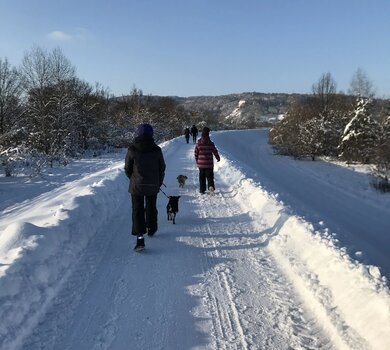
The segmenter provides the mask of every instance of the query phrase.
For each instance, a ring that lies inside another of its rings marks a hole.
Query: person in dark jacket
[[[198,130],[196,126],[194,125],[192,125],[190,132],[192,136],[193,140],[193,143],[196,143],[198,134]]]
[[[138,126],[135,139],[128,149],[125,160],[125,172],[130,181],[128,190],[131,194],[132,204],[132,235],[138,236],[134,250],[141,250],[145,247],[143,234],[147,233],[150,237],[157,231],[157,227],[158,212],[156,207],[157,195],[163,183],[166,167],[163,155],[160,147],[154,142],[153,135],[153,127],[149,124],[145,123]]]
[[[209,136],[210,130],[208,127],[203,127],[201,137],[196,144],[194,153],[196,162],[199,169],[199,177],[200,193],[204,194],[206,190],[206,179],[207,181],[207,188],[212,187],[212,190],[215,190],[214,177],[213,166],[214,168],[213,159],[213,154],[219,163],[220,157],[217,149],[212,141],[211,141]]]
[[[185,127],[184,134],[186,141],[187,145],[189,143],[190,133],[190,129],[187,127],[186,129]]]

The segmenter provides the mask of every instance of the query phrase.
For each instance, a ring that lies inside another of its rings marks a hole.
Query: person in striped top
[[[214,155],[218,163],[220,161],[220,157],[217,149],[214,143],[210,139],[210,135],[209,137],[210,129],[207,127],[203,127],[201,137],[198,141],[195,147],[194,153],[196,162],[199,169],[199,177],[200,193],[204,194],[206,190],[206,179],[207,181],[207,188],[213,191],[215,190],[214,177],[213,166],[214,168],[213,159]]]

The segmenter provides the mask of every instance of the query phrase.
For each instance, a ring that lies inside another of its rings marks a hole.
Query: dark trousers
[[[185,136],[186,142],[188,145],[189,141],[189,135],[187,136]]]
[[[197,134],[194,134],[193,137],[193,143],[196,143],[197,139]]]
[[[146,234],[146,228],[148,228],[153,232],[157,232],[157,222],[158,212],[156,206],[157,194],[149,196],[143,196],[131,195],[132,199],[132,235]]]
[[[214,178],[213,168],[199,168],[199,176],[200,192],[205,192],[207,188],[212,187],[215,189]],[[206,186],[206,179],[207,181],[207,187]]]

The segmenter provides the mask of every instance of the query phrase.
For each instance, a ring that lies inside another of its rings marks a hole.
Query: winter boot
[[[138,252],[144,250],[145,248],[144,238],[143,235],[138,235],[137,238],[136,243],[136,247],[135,245],[134,250]]]

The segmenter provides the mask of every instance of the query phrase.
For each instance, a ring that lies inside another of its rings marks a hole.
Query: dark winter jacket
[[[187,127],[184,131],[184,133],[185,137],[189,137],[190,135],[190,129],[188,128]]]
[[[191,135],[196,137],[198,134],[198,128],[197,130],[196,126],[193,126],[190,131]]]
[[[134,195],[152,195],[158,193],[161,186],[162,186],[165,174],[165,169],[166,167],[163,155],[160,147],[156,145],[152,137],[142,136],[138,136],[130,146],[129,146],[125,161],[125,172],[130,181],[129,188],[129,192]]]
[[[214,155],[218,162],[220,158],[218,151],[213,143],[208,136],[202,136],[198,141],[195,147],[195,159],[197,163],[198,168],[213,168],[213,155]]]

